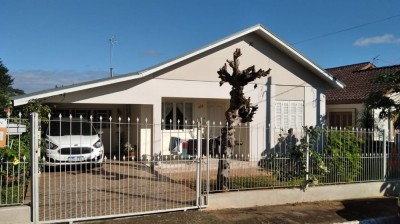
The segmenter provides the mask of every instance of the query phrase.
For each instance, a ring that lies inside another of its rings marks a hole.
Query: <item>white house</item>
[[[15,97],[13,101],[14,106],[25,105],[30,99],[41,99],[53,109],[54,114],[62,113],[64,116],[70,113],[74,116],[81,115],[85,117],[93,115],[95,120],[101,116],[105,118],[112,117],[112,122],[118,122],[118,116],[125,122],[129,116],[135,123],[138,117],[140,122],[144,122],[147,117],[148,127],[141,126],[137,132],[133,130],[129,132],[129,136],[124,131],[124,141],[129,137],[142,136],[132,142],[140,146],[140,154],[162,153],[167,155],[169,142],[163,140],[165,135],[174,136],[189,136],[182,125],[182,120],[191,120],[200,118],[217,122],[224,121],[224,113],[229,103],[229,95],[230,87],[227,83],[220,87],[217,71],[228,59],[232,59],[232,55],[236,48],[241,49],[243,55],[239,58],[242,70],[254,64],[257,69],[261,68],[265,70],[271,68],[270,76],[255,81],[256,89],[252,83],[245,88],[245,94],[251,98],[253,104],[257,104],[259,108],[250,127],[260,127],[260,131],[248,131],[243,133],[241,138],[246,139],[242,146],[243,150],[252,156],[256,156],[273,144],[276,138],[274,130],[300,129],[304,125],[314,125],[324,122],[326,110],[324,91],[329,88],[343,88],[343,84],[334,78],[330,74],[294,49],[261,25],[255,25],[197,50],[147,69],[134,73],[67,86]],[[119,146],[117,141],[103,140],[109,151]],[[110,132],[111,140],[120,130],[114,128]],[[172,125],[161,123],[170,119],[174,120]],[[105,134],[111,126],[105,126],[103,130]],[[145,140],[143,136],[152,136]],[[177,123],[178,118],[181,123]]]

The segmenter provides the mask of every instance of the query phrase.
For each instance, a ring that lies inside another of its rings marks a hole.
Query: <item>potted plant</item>
[[[128,141],[127,143],[125,143],[124,147],[125,153],[130,159],[134,159],[132,158],[136,157],[136,149],[135,145],[133,148],[132,146]]]

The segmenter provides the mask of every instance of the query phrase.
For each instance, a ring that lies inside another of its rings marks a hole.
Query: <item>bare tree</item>
[[[227,64],[225,63],[223,67],[218,70],[220,80],[220,87],[226,82],[232,86],[230,93],[231,98],[229,107],[225,114],[227,125],[221,131],[221,143],[223,155],[220,158],[218,166],[217,183],[218,190],[229,190],[229,182],[230,160],[232,156],[232,151],[235,144],[235,128],[240,122],[244,123],[252,121],[254,115],[258,108],[257,106],[250,103],[250,98],[245,98],[243,91],[244,86],[255,80],[255,79],[268,76],[271,70],[270,68],[266,71],[259,69],[257,72],[254,65],[242,71],[239,70],[239,62],[238,58],[242,55],[241,51],[238,47],[233,54],[233,60],[227,60],[227,62],[232,69],[232,75],[227,70]],[[258,86],[255,84],[254,89]]]

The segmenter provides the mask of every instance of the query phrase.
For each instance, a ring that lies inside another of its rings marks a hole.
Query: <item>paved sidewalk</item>
[[[273,224],[290,223],[339,223],[354,224],[358,223],[365,224],[396,224],[400,223],[400,217],[396,215],[398,211],[397,202],[397,198],[378,197],[380,198],[374,198],[338,201],[330,201],[310,203],[280,205],[274,206],[262,206],[239,209],[226,209],[209,211],[205,209],[201,210],[180,211],[176,212],[131,217],[115,219],[87,221],[82,223],[124,224],[133,223],[145,224],[186,223],[192,224],[211,223],[240,223],[253,224],[269,223]],[[29,206],[16,206],[12,207],[0,207],[0,224],[10,224],[15,223],[19,224],[30,223],[30,210]]]
[[[397,215],[398,210],[397,203],[397,198],[392,198],[381,197],[375,198],[338,201],[330,201],[310,203],[280,205],[274,206],[262,206],[239,209],[227,209],[207,211],[208,210],[197,210],[182,212],[177,212],[126,218],[107,220],[101,220],[84,223],[120,224],[137,223],[141,224],[168,223],[186,223],[190,224],[213,223],[240,223],[253,224],[269,223],[273,224],[290,223],[346,223],[379,224],[383,223],[388,224],[400,224],[400,219]]]

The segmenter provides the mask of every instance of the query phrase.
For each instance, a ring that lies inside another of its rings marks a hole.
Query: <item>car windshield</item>
[[[90,123],[86,122],[82,122],[78,121],[79,122],[73,121],[51,121],[48,128],[47,133],[50,136],[55,136],[76,135],[85,135],[87,136],[92,135],[96,135],[97,133],[96,131]]]

